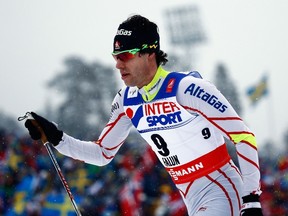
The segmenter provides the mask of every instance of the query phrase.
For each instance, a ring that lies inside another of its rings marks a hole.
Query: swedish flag
[[[75,216],[75,212],[70,200],[67,194],[57,193],[51,193],[47,195],[44,205],[42,209],[41,215],[44,216],[52,216],[50,215],[57,216]],[[77,203],[81,202],[81,198],[77,196],[75,197],[74,198],[76,203]]]
[[[264,75],[258,83],[248,88],[246,93],[249,98],[252,105],[254,105],[262,98],[267,95],[268,95],[268,79],[267,75]]]
[[[8,209],[5,215],[6,216],[14,215],[13,216],[17,215],[18,216],[22,216],[26,215],[26,209],[27,201],[32,199],[31,198],[34,190],[34,183],[35,179],[33,176],[29,175],[28,175],[16,186],[15,193],[13,199],[13,205],[11,209]]]

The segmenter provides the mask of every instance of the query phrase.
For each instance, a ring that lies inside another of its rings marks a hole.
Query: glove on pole
[[[57,128],[53,123],[42,117],[33,112],[29,113],[28,111],[25,116],[21,117],[18,118],[19,121],[23,120],[31,116],[35,119],[27,119],[25,123],[25,126],[28,130],[30,135],[33,140],[37,140],[41,139],[41,140],[45,147],[54,166],[63,185],[69,197],[72,204],[77,215],[77,216],[81,216],[81,213],[78,208],[75,201],[71,191],[65,178],[56,159],[50,146],[50,141],[54,146],[58,145],[62,138],[63,134],[63,132],[57,129]]]
[[[58,129],[55,124],[54,124],[41,116],[40,116],[33,112],[29,114],[34,118],[32,119],[27,119],[25,123],[25,127],[27,128],[32,139],[37,140],[41,139],[43,143],[44,143],[48,141],[54,145],[54,146],[58,145],[61,140],[63,135],[63,131],[58,130]],[[45,139],[47,140],[42,140]]]

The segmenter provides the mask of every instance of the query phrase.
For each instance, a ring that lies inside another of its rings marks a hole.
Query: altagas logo
[[[193,83],[191,85],[187,87],[187,88],[184,92],[184,94],[190,94],[190,95],[200,99],[202,100],[222,113],[224,113],[228,107],[228,106],[221,102],[215,95],[210,93],[203,88],[200,87]]]
[[[130,36],[132,33],[132,31],[130,31],[123,29],[119,29],[118,31],[117,29],[117,34],[115,35],[121,35]]]

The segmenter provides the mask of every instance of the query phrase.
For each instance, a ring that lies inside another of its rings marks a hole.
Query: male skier
[[[222,216],[231,215],[257,216],[262,214],[259,198],[261,193],[257,146],[254,135],[237,114],[231,105],[216,87],[196,73],[168,72],[162,67],[167,61],[167,55],[160,48],[160,39],[157,25],[141,15],[133,15],[120,24],[114,39],[112,55],[116,62],[116,66],[126,86],[121,89],[114,98],[109,121],[104,128],[97,141],[83,141],[72,137],[60,130],[51,122],[33,112],[32,116],[41,128],[48,139],[60,153],[85,162],[100,166],[108,164],[114,157],[128,135],[131,127],[135,127],[140,134],[152,148],[178,188],[186,205],[189,215],[205,216]],[[225,145],[224,137],[228,138],[235,144],[241,171],[239,171],[230,158]],[[42,131],[28,119],[25,124],[34,140],[40,139]]]

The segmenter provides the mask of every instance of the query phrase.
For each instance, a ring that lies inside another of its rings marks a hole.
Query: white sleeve
[[[132,125],[131,121],[124,112],[123,105],[123,96],[124,90],[120,90],[117,95],[116,95],[112,104],[109,121],[104,128],[101,133],[97,141],[84,141],[76,139],[64,133],[62,140],[59,144],[55,147],[60,153],[85,162],[96,165],[101,166],[108,164],[114,157],[124,142],[128,135]]]

